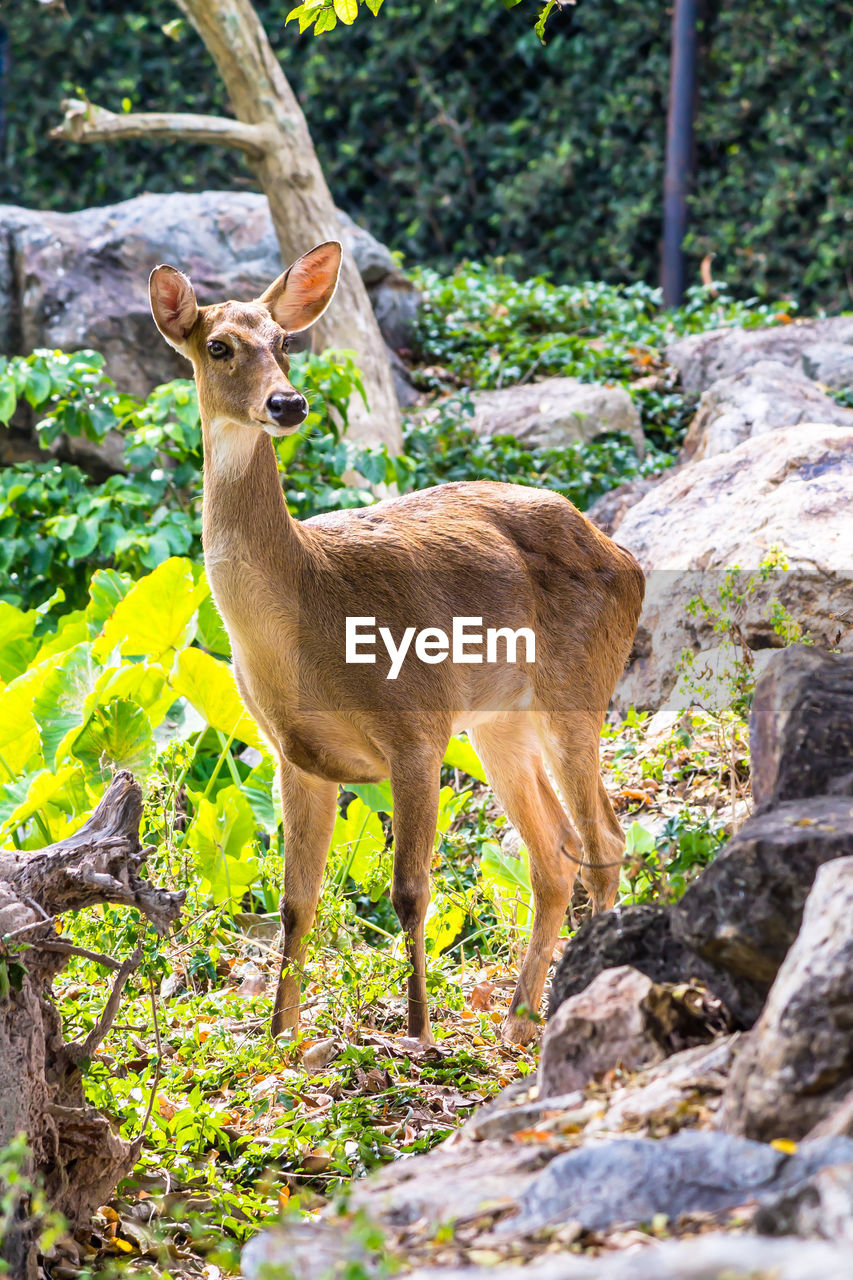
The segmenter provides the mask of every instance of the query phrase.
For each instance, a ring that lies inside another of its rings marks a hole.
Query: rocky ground
[[[266,1273],[314,1277],[347,1265],[378,1276],[389,1265],[422,1275],[495,1275],[600,1280],[772,1275],[779,1280],[849,1275],[853,1227],[853,937],[848,924],[853,912],[853,661],[796,646],[776,655],[759,684],[752,719],[756,811],[675,904],[630,906],[589,920],[567,945],[555,975],[536,1079],[516,1081],[432,1153],[399,1161],[355,1186],[347,1206],[255,1238],[244,1251],[243,1266],[251,1280]]]

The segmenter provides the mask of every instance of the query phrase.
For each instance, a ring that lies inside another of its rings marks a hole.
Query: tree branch
[[[155,140],[160,139],[189,141],[199,143],[226,146],[243,152],[254,159],[261,159],[277,141],[274,131],[261,124],[249,124],[223,117],[186,113],[115,113],[82,99],[71,99],[62,101],[64,116],[61,124],[50,130],[49,136],[54,139],[67,139],[78,143],[118,141],[133,139]]]

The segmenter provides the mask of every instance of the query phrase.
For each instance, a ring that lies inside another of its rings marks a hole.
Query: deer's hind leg
[[[625,837],[601,779],[599,754],[600,734],[603,718],[587,712],[549,717],[543,739],[547,757],[564,801],[575,823],[583,845],[583,858],[580,870],[581,880],[590,897],[594,914],[612,908],[617,896],[621,869],[624,862]]]
[[[337,784],[310,776],[283,759],[279,771],[282,806],[285,864],[283,894],[280,907],[283,929],[283,955],[272,1020],[272,1035],[276,1036],[298,1027],[300,1002],[300,979],[305,953],[305,937],[312,926],[319,897],[336,814]]]
[[[503,1032],[506,1039],[519,1044],[527,1043],[535,1034],[536,1024],[524,1011],[538,1012],[551,957],[571,896],[573,883],[581,860],[581,843],[547,776],[534,727],[527,716],[505,716],[469,731],[484,766],[491,786],[529,851],[531,884],[534,898],[533,928]]]

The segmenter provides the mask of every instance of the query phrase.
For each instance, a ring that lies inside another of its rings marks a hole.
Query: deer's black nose
[[[293,425],[303,421],[307,411],[307,404],[304,398],[300,393],[293,391],[288,393],[278,392],[271,394],[266,403],[266,408],[271,418],[281,425]]]

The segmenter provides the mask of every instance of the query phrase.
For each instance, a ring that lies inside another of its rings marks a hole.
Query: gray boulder
[[[826,653],[812,647],[793,646],[773,655],[756,687],[750,718],[750,739],[753,798],[759,806],[825,794],[853,795],[853,656]]]
[[[729,997],[729,1007],[741,1027],[753,1024],[800,928],[804,907],[820,866],[853,855],[853,809],[848,799],[820,797],[780,804],[749,819],[717,857],[688,888],[680,901],[672,909],[672,933],[709,963],[730,973],[737,987]]]
[[[774,1239],[738,1233],[711,1233],[595,1256],[555,1251],[527,1265],[448,1267],[420,1269],[408,1273],[409,1280],[850,1280],[850,1254],[848,1245],[792,1238]]]
[[[684,442],[682,457],[689,461],[714,456],[732,449],[745,440],[773,431],[802,423],[806,431],[819,431],[817,424],[832,424],[853,428],[853,409],[843,407],[823,391],[798,368],[787,366],[777,361],[761,360],[745,369],[715,382],[704,392]],[[848,350],[853,361],[853,345]]]
[[[853,1246],[853,1163],[830,1166],[818,1171],[814,1176],[790,1190],[784,1191],[769,1203],[761,1206],[755,1218],[755,1229],[767,1235],[793,1235],[810,1238],[820,1238]]]
[[[671,909],[660,904],[638,904],[602,913],[588,920],[567,943],[554,974],[549,991],[548,1018],[553,1019],[562,1005],[585,990],[603,971],[620,966],[632,966],[657,984],[699,981],[727,1006],[736,1000],[736,990],[730,975],[697,955],[684,941],[673,934]]]
[[[853,385],[853,343],[829,342],[819,342],[805,348],[802,354],[802,369],[808,377],[832,389],[841,389]]]
[[[819,868],[802,917],[802,927],[780,968],[758,1022],[735,1061],[716,1121],[727,1132],[768,1140],[774,1138],[799,1139],[843,1101],[853,1084],[853,940],[850,923],[853,918],[853,857],[843,857]],[[849,800],[845,805],[849,851],[853,854],[853,817]]]
[[[490,437],[505,434],[511,435],[529,447],[560,448],[575,442],[588,442],[603,434],[621,432],[630,437],[639,457],[644,456],[645,444],[639,413],[628,393],[621,386],[582,382],[569,377],[555,378],[499,390],[473,392],[474,415],[465,422],[479,435]]]
[[[147,297],[147,278],[152,267],[161,261],[177,265],[191,277],[203,304],[229,297],[254,298],[284,269],[265,197],[254,192],[206,192],[140,196],[116,205],[66,214],[0,206],[0,345],[3,352],[25,354],[38,347],[70,349],[93,348],[105,354],[107,371],[120,389],[142,397],[160,382],[188,375],[189,365],[154,335]],[[345,214],[341,214],[341,238],[354,256],[369,291],[381,288],[386,279],[399,276],[390,252]]]
[[[585,990],[563,1002],[547,1024],[542,1042],[539,1067],[539,1091],[542,1096],[557,1096],[584,1088],[594,1078],[619,1065],[630,1071],[663,1059],[664,1051],[655,1034],[654,1020],[650,1015],[649,999],[655,988],[650,979],[629,965],[603,970]]]
[[[748,1199],[765,1197],[810,1178],[818,1169],[853,1159],[853,1140],[841,1138],[806,1145],[791,1157],[766,1144],[719,1132],[683,1130],[675,1136],[658,1140],[622,1138],[590,1145],[556,1157],[521,1194],[518,1215],[503,1220],[495,1230],[496,1236],[528,1234],[554,1224],[574,1222],[587,1231],[603,1231],[615,1226],[650,1222],[661,1213],[673,1220],[682,1214],[718,1212],[739,1205]]]
[[[850,603],[853,581],[849,550],[853,543],[853,431],[842,427],[798,425],[743,442],[730,452],[687,464],[667,476],[627,512],[618,527],[618,541],[636,555],[647,575],[646,595],[632,660],[616,691],[616,706],[658,709],[676,688],[679,661],[685,648],[698,656],[720,644],[710,619],[689,607],[695,597],[720,610],[719,592],[728,566],[740,566],[733,584],[736,590],[750,589],[733,617],[745,642],[756,650],[782,646],[771,625],[772,602],[778,601],[818,645],[853,649]],[[781,550],[789,567],[763,576],[756,571],[775,548]],[[726,680],[719,673],[713,677],[722,699],[727,697]],[[691,700],[690,690],[678,689],[681,705]]]
[[[681,338],[665,349],[665,360],[678,369],[682,385],[688,392],[701,393],[719,379],[731,376],[762,360],[771,360],[793,367],[801,367],[804,353],[817,345],[828,343],[839,346],[853,346],[853,316],[841,316],[827,319],[801,321],[751,329],[723,328]]]

